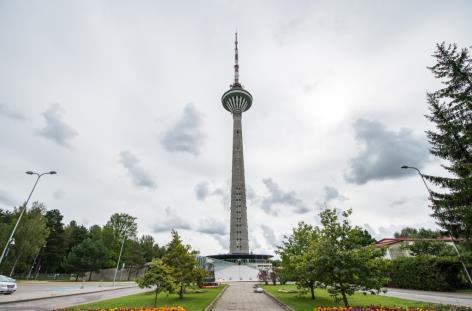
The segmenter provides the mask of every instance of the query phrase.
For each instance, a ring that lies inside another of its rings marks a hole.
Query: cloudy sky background
[[[324,206],[353,209],[352,223],[367,227],[377,238],[390,236],[404,226],[435,227],[427,203],[427,194],[418,176],[398,168],[404,164],[416,166],[431,174],[444,174],[439,161],[429,156],[424,131],[433,127],[424,117],[427,112],[425,93],[440,86],[425,67],[433,64],[432,54],[438,41],[455,42],[462,47],[470,46],[472,4],[467,1],[325,1],[167,1],[0,1],[0,208],[10,209],[24,200],[34,180],[23,172],[30,169],[39,171],[58,170],[58,176],[44,176],[33,198],[62,211],[66,222],[75,219],[86,225],[104,224],[112,213],[125,212],[137,217],[140,234],[151,234],[161,243],[167,243],[171,228],[178,229],[186,241],[205,254],[225,252],[228,245],[232,123],[231,115],[221,107],[220,97],[232,81],[233,33],[237,27],[240,40],[241,81],[254,97],[253,107],[243,115],[243,125],[250,239],[250,248],[255,252],[273,252],[274,246],[301,220],[317,225],[316,213]]]

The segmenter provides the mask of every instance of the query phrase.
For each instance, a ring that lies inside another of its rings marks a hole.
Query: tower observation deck
[[[248,91],[244,90],[239,81],[238,46],[237,32],[235,35],[235,52],[234,81],[229,90],[224,93],[221,100],[224,108],[232,113],[233,119],[232,175],[231,186],[230,245],[230,254],[249,254],[248,230],[245,181],[243,149],[242,130],[242,113],[248,110],[252,104],[252,96]]]

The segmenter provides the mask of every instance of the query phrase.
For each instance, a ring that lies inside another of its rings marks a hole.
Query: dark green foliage
[[[167,246],[165,254],[163,258],[164,263],[172,268],[172,275],[178,288],[178,293],[180,298],[183,298],[185,288],[193,282],[195,278],[195,271],[197,264],[194,253],[189,245],[184,245],[177,231],[173,230],[172,233],[172,239]]]
[[[429,229],[421,228],[418,229],[409,227],[405,227],[399,232],[395,232],[394,235],[395,238],[404,237],[413,238],[434,239],[438,237],[445,236],[443,235],[445,234],[438,230],[433,230]]]
[[[281,258],[280,268],[275,266],[275,271],[297,282],[297,287],[310,291],[311,298],[315,300],[315,287],[323,285],[327,287],[332,295],[337,298],[341,296],[344,304],[348,305],[348,295],[353,295],[355,291],[362,290],[377,294],[387,282],[387,273],[388,263],[383,257],[384,253],[382,249],[376,248],[372,245],[373,240],[369,233],[357,226],[351,226],[348,218],[351,214],[351,210],[341,213],[342,219],[338,214],[337,209],[326,209],[320,213],[322,227],[313,227],[304,223],[299,223],[297,228],[294,228],[291,236],[285,238],[277,252]]]
[[[448,162],[442,166],[453,177],[424,176],[431,182],[444,190],[440,192],[432,191],[432,198],[433,215],[442,227],[456,236],[461,236],[468,239],[472,238],[472,60],[467,49],[459,50],[456,45],[447,45],[443,43],[437,45],[437,49],[433,56],[436,60],[436,64],[429,68],[435,77],[441,80],[444,87],[427,94],[430,113],[427,117],[435,125],[436,129],[427,132],[428,138],[431,145],[430,151],[434,155]]]
[[[163,291],[166,291],[171,294],[174,290],[175,286],[174,280],[172,276],[172,268],[165,264],[161,259],[157,258],[152,261],[145,273],[143,277],[137,279],[136,281],[140,288],[150,288],[155,286],[155,292],[154,307],[156,306],[158,294]]]
[[[146,262],[143,254],[143,250],[141,246],[137,240],[126,240],[122,257],[122,262],[126,263],[126,266],[128,270],[128,281],[130,280],[132,273],[138,273],[139,269],[143,267]]]
[[[415,257],[402,257],[392,260],[389,270],[389,274],[390,280],[389,287],[416,289],[421,290],[444,291],[450,291],[454,289],[462,288],[466,286],[465,281],[462,276],[462,270],[461,265],[456,257],[443,257],[421,256]]]
[[[63,266],[66,271],[69,272],[77,273],[77,276],[82,275],[86,272],[93,271],[98,272],[102,268],[103,268],[108,258],[108,253],[107,249],[101,240],[94,240],[87,238],[82,242],[72,248],[63,262]]]
[[[297,266],[294,259],[306,253],[312,240],[316,238],[318,234],[318,230],[312,226],[303,222],[299,222],[297,227],[292,229],[292,234],[289,236],[284,236],[282,243],[278,248],[276,252],[281,258],[280,266],[283,268],[283,272],[285,279],[292,281],[296,281],[300,275],[300,271],[297,271]]]
[[[69,253],[73,247],[83,242],[88,236],[88,232],[87,228],[82,225],[78,225],[76,221],[74,220],[70,222],[68,226],[66,226],[64,234],[67,252],[65,253]]]
[[[15,244],[11,246],[7,256],[2,264],[2,273],[13,275],[15,273],[19,273],[24,274],[28,273],[35,258],[44,244],[49,233],[46,223],[45,214],[45,206],[41,203],[33,202],[30,208],[26,210],[18,226],[15,236],[14,235]],[[8,235],[9,235],[20,214],[23,207],[21,208],[16,208],[12,214],[14,215],[8,227]],[[8,239],[6,236],[5,241]]]
[[[326,209],[320,213],[321,222],[322,226],[320,231],[319,238],[311,243],[307,254],[308,256],[307,264],[311,269],[317,280],[327,286],[328,291],[336,298],[341,297],[345,306],[349,306],[348,295],[352,295],[358,290],[367,291],[373,294],[378,294],[382,288],[387,284],[388,280],[387,274],[389,262],[383,258],[384,253],[382,249],[377,248],[372,245],[365,245],[367,241],[363,238],[364,234],[361,228],[352,226],[348,219],[351,214],[351,210],[342,212],[340,217],[336,209]]]
[[[50,273],[61,272],[62,268],[61,264],[63,259],[66,254],[66,244],[64,232],[65,232],[63,223],[62,222],[63,217],[59,210],[55,209],[46,212],[45,216],[47,221],[47,226],[50,232],[40,259],[43,264],[43,270]]]
[[[136,218],[126,214],[113,214],[105,226],[93,225],[88,229],[73,220],[66,226],[62,223],[63,217],[59,210],[47,210],[42,203],[35,202],[26,210],[15,235],[15,244],[11,246],[0,268],[0,273],[6,274],[15,273],[15,278],[34,277],[38,274],[48,274],[70,272],[75,272],[79,275],[102,268],[112,268],[116,266],[123,235],[126,239],[121,262],[126,264],[129,279],[148,262],[157,257],[162,258],[166,248],[156,244],[152,236],[142,236],[139,240],[136,235],[137,231]],[[0,246],[2,251],[22,209],[15,208],[12,212],[0,209]],[[94,254],[95,258],[91,258],[88,254]]]
[[[136,219],[137,218],[125,213],[116,213],[111,216],[109,221],[107,222],[106,226],[112,228],[114,235],[117,240],[121,240],[123,237],[128,238],[132,238],[136,237],[137,231],[137,226]]]
[[[165,247],[161,247],[157,244],[155,242],[153,237],[149,235],[143,235],[140,239],[139,241],[142,249],[143,249],[143,256],[146,262],[150,262],[153,258],[162,258],[165,252]]]
[[[426,255],[437,256],[454,256],[457,254],[454,250],[453,246],[449,245],[443,241],[429,240],[418,240],[411,244],[407,245],[401,248],[408,250],[412,256]]]

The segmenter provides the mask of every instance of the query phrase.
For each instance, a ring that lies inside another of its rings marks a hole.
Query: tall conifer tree
[[[437,45],[437,49],[433,55],[436,60],[436,64],[429,68],[435,77],[441,80],[443,87],[427,94],[430,113],[426,117],[435,124],[436,129],[427,131],[428,138],[431,145],[430,151],[434,155],[448,161],[443,166],[448,173],[448,177],[424,176],[430,181],[441,188],[441,192],[432,191],[432,199],[433,215],[442,227],[456,236],[462,236],[468,239],[472,238],[472,60],[467,49],[458,49],[456,45],[447,45],[443,43]]]

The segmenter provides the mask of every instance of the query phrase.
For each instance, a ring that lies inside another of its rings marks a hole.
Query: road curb
[[[226,290],[230,285],[226,284],[224,288],[222,290],[213,300],[204,310],[205,311],[209,311],[213,310],[214,307]]]
[[[270,293],[264,288],[264,293],[278,304],[287,311],[295,311],[294,309],[290,307],[286,304],[280,300]]]
[[[70,294],[57,295],[47,296],[32,298],[23,299],[11,301],[0,302],[0,305],[11,304],[27,302],[39,300],[49,299],[65,297],[82,295],[95,293],[111,291],[115,290],[126,289],[136,287],[134,286],[126,286],[128,287],[124,287],[107,289],[98,290],[85,292],[70,293]]]

